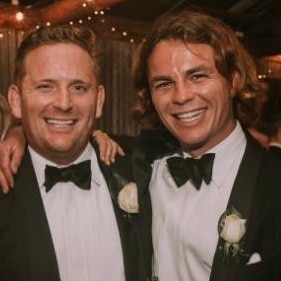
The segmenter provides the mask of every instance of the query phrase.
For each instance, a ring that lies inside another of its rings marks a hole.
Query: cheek
[[[210,103],[214,103],[213,104],[217,109],[217,110],[223,114],[227,114],[232,103],[233,98],[232,95],[231,90],[227,85],[221,84],[218,83],[209,93],[212,93],[209,96]]]
[[[39,120],[39,116],[40,110],[38,107],[38,106],[33,105],[33,103],[27,103],[23,102],[21,106],[22,117],[22,121],[23,120],[27,123],[29,127],[35,127],[37,123],[38,125]]]
[[[167,101],[167,96],[157,94],[153,94],[155,95],[152,95],[152,103],[155,109],[159,114],[164,113],[169,103],[168,99]]]
[[[81,115],[84,120],[85,123],[94,123],[96,118],[96,113],[97,107],[96,109],[96,104],[97,103],[88,101],[87,103],[82,103],[84,104],[80,106],[79,109]]]

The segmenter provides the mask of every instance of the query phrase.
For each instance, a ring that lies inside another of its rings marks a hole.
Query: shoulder
[[[115,161],[109,168],[110,168],[112,172],[117,173],[121,175],[131,181],[134,181],[133,176],[133,172],[132,159],[131,154],[127,154],[124,156],[118,156]]]
[[[166,130],[162,129],[156,130],[143,130],[137,140],[136,145],[134,150],[134,154],[147,159],[151,164],[155,160],[173,152],[179,148],[179,144],[177,140]]]

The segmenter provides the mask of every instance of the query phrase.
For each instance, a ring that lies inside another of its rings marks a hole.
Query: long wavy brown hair
[[[219,20],[203,12],[188,9],[177,14],[165,16],[156,21],[151,31],[140,47],[134,66],[133,73],[133,78],[135,87],[138,93],[138,99],[132,111],[134,117],[145,127],[157,127],[161,126],[161,122],[153,106],[148,79],[148,60],[153,51],[155,46],[161,41],[174,40],[180,40],[185,43],[205,44],[209,45],[213,48],[214,52],[215,65],[220,74],[228,80],[231,84],[235,85],[236,96],[233,103],[233,110],[235,117],[239,119],[243,125],[248,126],[255,123],[259,117],[260,109],[265,99],[265,89],[262,83],[258,79],[255,62],[240,42],[231,28]],[[232,83],[235,75],[238,76],[237,83]]]

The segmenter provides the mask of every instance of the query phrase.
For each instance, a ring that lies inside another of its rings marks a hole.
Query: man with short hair
[[[150,252],[143,252],[151,246],[149,235],[144,237],[145,229],[150,229],[150,216],[146,219],[141,212],[137,215],[126,213],[119,208],[116,195],[128,182],[130,176],[128,166],[122,163],[125,159],[117,160],[112,170],[100,162],[90,140],[95,124],[95,120],[101,115],[104,98],[104,88],[100,83],[95,34],[86,27],[52,26],[34,31],[23,41],[17,53],[14,82],[9,88],[8,97],[14,117],[22,119],[22,125],[29,145],[15,178],[14,188],[7,194],[0,193],[0,281],[23,281],[28,280],[53,281],[58,280],[67,281],[114,281],[143,281],[150,273]]]

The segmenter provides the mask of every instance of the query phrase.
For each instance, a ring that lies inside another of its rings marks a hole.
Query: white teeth
[[[204,109],[200,109],[190,112],[179,114],[178,114],[175,116],[179,119],[188,119],[188,121],[190,121],[194,120],[204,113],[206,111],[205,107]]]
[[[59,125],[59,126],[70,125],[74,124],[74,120],[62,120],[52,119],[48,119],[46,120],[48,124]]]

